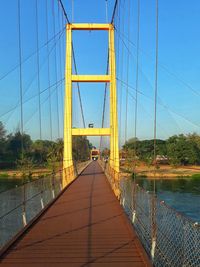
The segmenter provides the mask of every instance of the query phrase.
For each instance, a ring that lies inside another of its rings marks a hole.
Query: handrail
[[[60,169],[56,172],[49,175],[23,184],[19,186],[0,193],[0,197],[6,198],[4,195],[8,195],[7,199],[10,200],[10,204],[11,208],[0,215],[0,230],[1,234],[0,245],[0,253],[8,243],[12,242],[18,234],[20,232],[29,225],[30,222],[36,218],[38,214],[42,212],[45,208],[61,194],[64,189],[63,187],[62,180],[63,170]],[[88,166],[89,162],[81,163],[77,170],[79,172],[71,179],[69,179],[68,184],[69,184]],[[14,198],[13,200],[8,196],[15,191],[19,191],[15,194],[21,198]],[[31,201],[33,201],[33,206],[32,210],[29,210],[30,206],[28,206]],[[7,222],[15,222],[10,227],[10,223],[7,226]],[[34,194],[30,194],[32,190]],[[12,207],[14,202],[15,206]],[[18,213],[14,212],[18,210]]]
[[[101,162],[100,164],[106,175],[113,189],[119,186],[120,196],[119,200],[132,224],[148,255],[150,256],[155,267],[163,267],[200,266],[200,252],[199,248],[200,232],[200,223],[196,222],[187,216],[168,205],[158,197],[142,188],[137,184],[133,183],[130,177],[129,178],[120,176],[118,181],[115,180],[115,174],[112,169]],[[155,225],[151,224],[155,221]],[[155,227],[153,232],[153,227]]]

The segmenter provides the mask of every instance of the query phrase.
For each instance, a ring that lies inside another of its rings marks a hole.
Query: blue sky
[[[157,136],[164,139],[173,134],[195,132],[200,133],[200,121],[198,111],[200,96],[200,65],[199,61],[200,31],[199,25],[200,21],[200,1],[169,1],[159,0],[159,36],[158,109],[158,128]],[[17,0],[2,0],[0,12],[0,88],[1,92],[0,105],[0,118],[6,125],[9,133],[19,127],[20,117],[20,111],[19,107],[3,116],[3,114],[19,104],[19,67],[1,80],[2,76],[12,69],[19,61],[18,53]],[[153,111],[155,51],[155,0],[141,0],[141,17],[139,66],[138,123],[138,138],[145,139],[153,138]],[[116,35],[117,78],[124,81],[123,86],[118,82],[118,99],[122,98],[122,107],[119,99],[119,113],[122,119],[120,125],[120,143],[124,143],[126,99],[126,82],[135,89],[136,79],[136,48],[137,26],[137,0],[130,0],[130,23],[128,23],[129,0],[120,0],[120,21],[117,15],[115,21],[117,30]],[[73,36],[78,72],[82,74],[95,74],[105,73],[107,56],[107,32],[76,32]],[[93,122],[97,128],[101,125],[102,108],[103,104],[104,85],[98,84],[81,84],[80,86],[86,123]],[[31,55],[36,49],[35,0],[21,0],[21,12],[23,59]],[[74,0],[74,22],[89,22],[106,23],[105,0]],[[53,128],[53,139],[62,136],[63,128],[63,101],[64,86],[62,82],[56,87],[51,87],[51,93]],[[36,53],[22,64],[24,101],[32,97],[38,92],[37,60]],[[39,138],[38,108],[38,96],[24,104],[24,112],[25,130],[35,139]],[[60,11],[58,11],[57,1],[47,0],[48,6],[49,40],[53,35],[53,7],[56,19],[55,31],[59,32],[64,26]],[[48,89],[41,94],[42,110],[42,132],[43,138],[50,138]],[[64,74],[65,38],[64,31],[56,46],[57,68],[57,80],[61,80]],[[46,0],[39,0],[38,8],[39,12],[39,48],[46,42],[45,6]],[[39,51],[41,70],[40,77],[41,91],[48,87],[47,70],[47,50],[46,46]],[[134,116],[135,102],[132,97],[135,93],[134,89],[129,88],[128,107],[128,139],[134,135]],[[73,126],[82,127],[79,103],[76,84],[73,88]],[[54,84],[56,80],[55,69],[55,51],[54,40],[50,40],[49,44],[50,56],[50,84]],[[72,0],[62,0],[71,21],[72,19]],[[108,16],[110,21],[114,0],[108,0]],[[56,91],[58,89],[59,127],[58,131]],[[107,103],[106,110],[106,127],[109,123],[108,112],[109,108]],[[127,66],[129,56],[129,68],[127,76]],[[94,144],[98,142],[97,138],[93,139]],[[122,24],[124,16],[124,33]],[[130,28],[130,34],[128,42],[128,32]],[[61,49],[61,58],[58,50]],[[126,52],[128,47],[130,53]],[[60,19],[58,24],[58,15]]]

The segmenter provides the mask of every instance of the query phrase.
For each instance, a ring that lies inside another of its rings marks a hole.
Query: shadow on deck
[[[1,260],[1,266],[12,266],[42,266],[46,267],[57,266],[129,266],[137,267],[151,266],[147,256],[125,214],[114,195],[109,185],[105,176],[97,162],[92,162],[85,170],[74,183],[72,183],[69,187],[29,230],[11,247]]]

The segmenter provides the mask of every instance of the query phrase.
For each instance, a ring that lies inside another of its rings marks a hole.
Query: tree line
[[[52,166],[59,163],[62,164],[63,156],[63,139],[57,139],[56,141],[42,140],[32,140],[30,135],[25,133],[21,134],[21,133],[18,129],[13,133],[8,134],[2,122],[0,122],[0,169],[6,169],[23,167],[23,165],[29,165],[41,167]],[[90,156],[90,150],[92,147],[87,138],[82,136],[73,137],[73,159],[76,161],[83,161],[87,160]]]
[[[183,134],[178,135],[174,135],[165,140],[156,139],[156,155],[160,155],[164,156],[168,159],[168,163],[174,165],[200,165],[200,135],[194,133],[185,135]],[[150,164],[153,163],[154,153],[154,140],[139,140],[134,138],[127,141],[123,147],[123,150],[126,156],[133,158],[136,154],[138,159],[145,162]]]

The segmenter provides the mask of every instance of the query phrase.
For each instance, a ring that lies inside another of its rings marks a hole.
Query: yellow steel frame
[[[111,79],[110,75],[72,75],[72,82],[110,82],[111,80]]]
[[[76,129],[78,128],[73,128],[72,131],[72,136],[81,136],[79,135],[84,136],[110,136],[110,128],[82,128]]]
[[[66,58],[65,81],[65,100],[64,123],[64,151],[63,168],[65,169],[69,168],[71,169],[73,165],[72,158],[72,136],[76,135],[95,136],[110,136],[110,167],[118,173],[119,171],[119,158],[118,135],[118,127],[117,104],[116,79],[115,47],[114,42],[114,26],[111,24],[94,24],[91,23],[87,24],[67,24],[66,31],[66,38],[67,36],[66,45]],[[76,129],[72,129],[72,82],[110,82],[110,128],[96,128]],[[72,75],[72,30],[104,30],[108,31],[109,35],[109,75]]]

